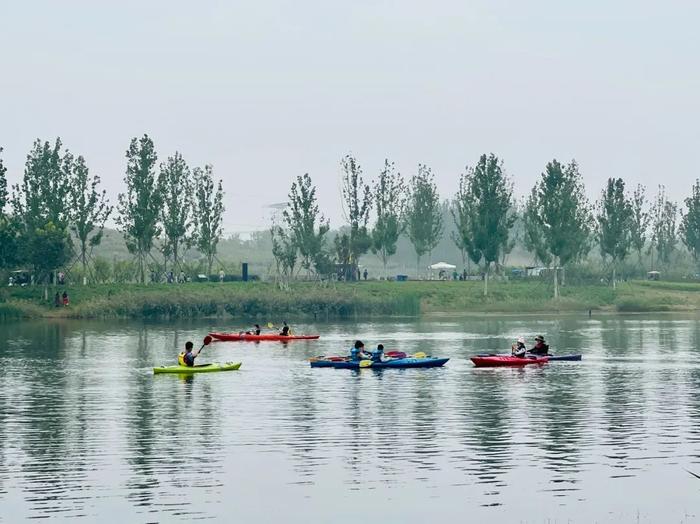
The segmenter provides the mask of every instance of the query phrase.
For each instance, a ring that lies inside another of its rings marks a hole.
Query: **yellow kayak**
[[[186,366],[178,365],[155,367],[153,369],[154,374],[165,373],[188,374],[196,373],[213,372],[238,370],[242,364],[241,362],[227,362],[225,363],[215,363],[193,366]]]

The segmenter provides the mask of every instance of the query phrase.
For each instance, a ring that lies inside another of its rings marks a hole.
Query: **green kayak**
[[[227,362],[223,363],[215,363],[193,366],[193,367],[177,365],[169,366],[154,367],[153,370],[154,374],[165,373],[186,374],[210,372],[228,371],[237,370],[241,367],[242,362]]]

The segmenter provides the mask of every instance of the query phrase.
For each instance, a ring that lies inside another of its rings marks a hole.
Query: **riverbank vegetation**
[[[87,318],[167,318],[234,317],[244,324],[253,320],[278,323],[285,319],[304,318],[344,318],[395,315],[411,316],[434,313],[507,313],[516,314],[576,312],[586,313],[590,310],[602,312],[688,311],[700,309],[700,284],[634,281],[620,283],[617,288],[599,285],[571,285],[561,288],[561,298],[553,300],[551,283],[530,281],[492,282],[488,296],[484,296],[481,281],[420,281],[398,282],[371,282],[343,283],[321,286],[315,283],[295,283],[283,291],[276,284],[263,282],[191,283],[178,285],[152,284],[73,286],[66,288],[70,298],[69,307],[54,307],[53,302],[44,300],[41,288],[35,286],[4,288],[0,291],[0,317],[11,318],[32,317]]]

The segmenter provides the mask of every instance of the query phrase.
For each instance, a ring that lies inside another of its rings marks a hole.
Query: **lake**
[[[233,522],[496,522],[697,522],[700,518],[700,481],[685,470],[700,474],[700,317],[693,315],[582,316],[437,317],[294,325],[296,333],[321,333],[321,340],[280,343],[214,343],[206,348],[198,361],[243,361],[241,371],[190,376],[152,375],[152,366],[172,363],[187,339],[199,344],[209,330],[238,330],[232,321],[181,321],[165,323],[46,321],[7,322],[0,325],[3,394],[0,409],[0,523],[45,518],[92,522],[171,522],[210,519]],[[307,358],[322,354],[344,354],[358,336],[370,347],[381,341],[389,349],[451,357],[444,369],[356,370],[310,369]],[[537,334],[544,334],[555,352],[583,354],[583,362],[564,362],[518,369],[475,369],[467,357],[478,352],[503,351],[521,334],[531,343]]]

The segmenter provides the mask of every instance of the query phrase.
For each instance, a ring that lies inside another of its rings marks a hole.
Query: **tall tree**
[[[439,196],[432,172],[426,165],[419,164],[417,174],[412,177],[408,193],[405,221],[406,232],[415,250],[417,265],[417,272],[420,272],[420,258],[427,253],[431,253],[440,241],[443,230],[443,222]]]
[[[620,178],[609,178],[598,205],[597,222],[597,236],[603,258],[609,257],[612,261],[612,277],[613,289],[616,289],[616,271],[618,263],[624,260],[628,254],[631,246],[632,238],[631,234],[634,216],[632,203],[625,193],[625,182]]]
[[[283,218],[294,240],[301,259],[301,265],[310,275],[314,267],[314,263],[319,257],[323,251],[325,243],[325,236],[329,229],[329,224],[320,212],[316,196],[316,189],[308,173],[297,177],[290,189],[288,206],[283,212]]]
[[[671,256],[675,249],[677,241],[677,230],[676,226],[677,216],[677,204],[668,200],[665,191],[665,187],[661,185],[651,211],[651,234],[649,251],[652,253],[652,269],[654,268],[653,255],[655,253],[657,257],[657,261],[667,266],[670,262]]]
[[[387,263],[390,257],[396,253],[398,239],[402,231],[402,218],[405,206],[405,184],[400,174],[396,171],[395,166],[386,159],[384,166],[375,184],[373,193],[376,216],[376,221],[371,233],[373,253],[377,254],[382,262],[384,277],[387,277]]]
[[[180,153],[176,151],[174,156],[168,157],[165,163],[161,163],[158,184],[163,190],[163,205],[161,209],[160,219],[164,236],[163,249],[167,269],[167,260],[172,258],[172,265],[174,269],[179,267],[179,258],[181,249],[191,246],[190,230],[192,226],[191,218],[192,200],[192,182],[190,169]]]
[[[533,188],[527,203],[524,217],[526,221],[526,245],[533,249],[538,259],[554,265],[554,299],[559,298],[558,266],[564,268],[568,263],[581,257],[587,252],[590,233],[591,214],[578,168],[575,160],[565,167],[556,160],[549,162],[538,183]]]
[[[366,253],[372,244],[367,226],[372,203],[370,188],[363,179],[361,166],[353,156],[347,155],[341,160],[342,174],[342,184],[343,210],[349,229],[348,233],[350,252],[350,263],[346,269],[355,268],[359,263],[360,256]],[[351,276],[346,272],[346,279]],[[353,279],[356,271],[352,271]]]
[[[96,175],[90,178],[88,168],[83,157],[79,155],[77,158],[68,162],[70,167],[70,181],[71,191],[69,199],[71,212],[71,228],[78,242],[79,256],[83,271],[83,284],[87,284],[87,274],[89,270],[89,251],[101,243],[105,223],[112,211],[112,207],[109,205],[105,190],[99,191],[100,177]]]
[[[57,138],[53,145],[48,142],[35,141],[26,161],[22,183],[13,187],[12,200],[14,219],[20,232],[20,240],[26,260],[33,265],[38,282],[44,282],[44,297],[48,298],[48,288],[51,272],[62,266],[71,252],[72,243],[67,231],[70,219],[70,210],[69,197],[71,190],[71,178],[70,167],[73,156],[67,151],[63,156],[61,139]]]
[[[194,235],[193,239],[198,250],[205,256],[207,261],[208,275],[211,274],[213,262],[217,252],[217,247],[223,232],[222,226],[224,213],[222,180],[216,186],[213,179],[213,169],[211,165],[206,165],[204,169],[195,168],[193,173],[194,183],[194,200],[193,211]]]
[[[692,187],[692,192],[690,196],[684,200],[687,209],[685,213],[681,213],[681,217],[680,232],[682,240],[693,257],[696,265],[700,262],[700,180],[696,179],[695,183]]]
[[[153,141],[147,134],[140,138],[133,138],[126,153],[127,163],[126,175],[124,180],[127,187],[127,192],[118,195],[118,215],[116,221],[125,239],[129,252],[136,256],[138,280],[144,284],[146,280],[145,269],[147,256],[149,257],[155,240],[160,233],[159,220],[163,204],[163,192],[155,172],[157,157]]]
[[[508,237],[515,220],[513,212],[512,184],[503,171],[502,162],[493,154],[487,155],[483,154],[474,168],[468,169],[466,174],[461,177],[459,190],[457,194],[456,203],[458,232],[463,236],[462,242],[466,251],[475,263],[484,262],[484,296],[488,295],[488,283],[490,270],[492,263],[498,263],[503,252],[509,246]]]
[[[632,208],[631,241],[633,249],[637,252],[638,262],[641,267],[642,259],[642,252],[645,246],[647,239],[647,235],[650,224],[650,215],[646,208],[645,186],[638,184],[633,194],[631,203]]]

